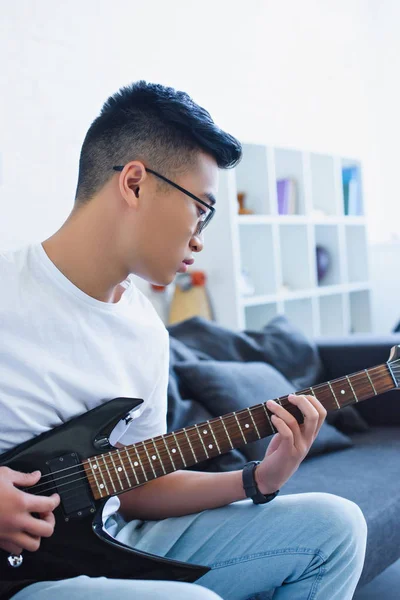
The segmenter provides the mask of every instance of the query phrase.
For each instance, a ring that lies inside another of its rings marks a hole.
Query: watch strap
[[[262,461],[251,461],[244,466],[242,473],[243,486],[247,497],[252,499],[254,504],[263,504],[269,502],[278,495],[280,489],[274,492],[266,495],[262,494],[258,488],[255,478],[255,470],[257,466]]]

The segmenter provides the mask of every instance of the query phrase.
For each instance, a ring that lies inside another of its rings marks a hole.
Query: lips
[[[186,259],[182,261],[183,263],[188,265],[189,266],[193,264],[194,263],[194,259]]]

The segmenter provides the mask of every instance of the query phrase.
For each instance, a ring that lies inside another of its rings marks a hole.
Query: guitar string
[[[83,463],[77,463],[77,464],[42,476],[40,482],[29,488],[29,491],[32,491],[41,487],[48,484],[53,484],[64,479],[73,475],[73,473],[54,479],[54,475],[58,473],[63,473],[71,469],[76,469],[79,467],[83,467]],[[386,371],[386,365],[380,365],[369,369],[369,373],[370,371],[379,369],[380,370]],[[361,376],[365,377],[365,372],[358,372],[353,378],[353,383],[357,384],[356,383],[356,377]],[[324,387],[328,384],[323,383],[321,384],[317,384],[313,386],[313,390],[318,390],[318,388]],[[185,429],[186,432],[196,431],[194,425]],[[248,409],[246,408],[236,412],[236,415],[240,416],[242,412],[245,413]],[[116,453],[118,449],[112,449],[109,453],[105,453],[101,456],[106,456],[107,454]],[[341,379],[346,380],[346,376],[333,381],[333,383],[339,383]],[[263,403],[248,408],[254,409],[257,408],[261,408]],[[305,389],[295,393],[299,395],[303,392],[306,392],[309,388]],[[227,420],[236,417],[228,416],[224,420],[227,424]],[[289,406],[293,407],[293,405],[287,401],[284,406]],[[41,492],[48,491],[56,488],[49,488],[47,489],[41,490]],[[52,477],[51,481],[42,481],[43,479]],[[287,398],[287,396],[283,396],[280,400],[285,401]],[[130,446],[126,446],[122,451],[130,447]],[[159,438],[163,437],[158,435],[155,439]],[[208,424],[204,423],[204,427]],[[216,423],[220,422],[217,419]],[[196,426],[202,425],[201,423]],[[161,452],[165,453],[165,450]],[[400,362],[400,359],[397,360]]]
[[[54,486],[55,483],[62,480],[75,475],[75,473],[71,473],[68,475],[64,475],[64,476],[47,482],[39,483],[29,489],[29,491],[33,491],[33,489],[50,484],[50,487],[40,490],[40,492],[34,492],[35,495],[46,492],[50,491],[55,490],[66,485],[70,485],[76,482],[82,481],[88,479],[86,474],[81,478],[66,482],[58,485],[59,486]],[[126,466],[122,460],[121,462],[128,477],[134,475],[135,471],[130,468],[126,469],[127,465]],[[82,462],[62,470],[57,472],[63,472],[73,468],[77,469],[84,466],[83,465]],[[189,444],[184,440],[179,442],[181,446],[185,452],[189,449]],[[162,457],[162,461],[167,458],[167,453],[161,449],[159,449],[161,452],[160,458]],[[237,411],[236,415],[240,415],[240,413],[244,413],[248,409],[242,409],[241,411]],[[107,454],[116,453],[116,450],[113,450],[103,455],[107,458]],[[191,430],[194,431],[194,427],[189,427],[184,430],[187,432]],[[253,407],[251,408],[262,408],[262,403]],[[126,449],[129,449],[129,445],[123,449],[120,450],[123,451]],[[317,384],[321,387],[327,384]],[[382,368],[383,367],[374,367],[373,369]],[[313,389],[315,389],[319,386],[315,385],[317,386],[313,386]],[[110,468],[113,469],[113,467],[110,463]],[[45,476],[52,476],[52,473]],[[161,436],[156,436],[160,439],[161,439]],[[154,441],[158,440],[154,437]],[[364,373],[359,373],[360,376]],[[337,379],[336,382],[340,382]],[[296,392],[299,394],[302,392]],[[122,493],[125,490],[121,490]],[[369,369],[370,372],[372,369]],[[93,472],[91,475],[93,476]],[[229,417],[231,419],[233,418]]]

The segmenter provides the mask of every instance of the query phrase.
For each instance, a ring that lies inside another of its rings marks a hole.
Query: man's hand
[[[22,550],[35,551],[39,548],[42,537],[50,537],[53,533],[55,522],[53,512],[60,502],[59,494],[54,494],[50,497],[33,495],[17,488],[16,486],[28,487],[37,483],[41,475],[40,470],[27,474],[12,470],[7,467],[0,467],[0,548],[13,554],[20,554]],[[36,513],[40,518],[34,517],[32,513]]]
[[[294,416],[273,400],[267,401],[267,409],[273,413],[271,420],[277,432],[270,443],[263,461],[256,467],[255,476],[256,482],[261,493],[265,495],[273,492],[281,488],[297,469],[307,454],[325,419],[327,412],[320,402],[313,396],[296,395],[290,394],[287,399],[304,414],[304,423],[299,425]]]

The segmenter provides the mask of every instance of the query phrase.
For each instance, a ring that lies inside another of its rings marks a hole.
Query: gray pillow
[[[294,392],[293,385],[278,371],[271,365],[261,362],[229,362],[209,360],[176,364],[175,370],[193,399],[203,406],[215,417],[261,403]],[[308,456],[329,452],[340,449],[346,448],[352,445],[351,439],[328,424],[324,423],[309,452]],[[272,436],[240,447],[247,460],[262,460]]]
[[[198,359],[205,360],[243,362],[264,362],[270,364],[292,382],[295,390],[307,388],[323,378],[323,366],[315,343],[310,340],[283,315],[279,315],[271,320],[262,330],[237,332],[223,327],[216,323],[200,317],[194,317],[183,322],[168,327],[170,335],[182,343],[196,353]]]

